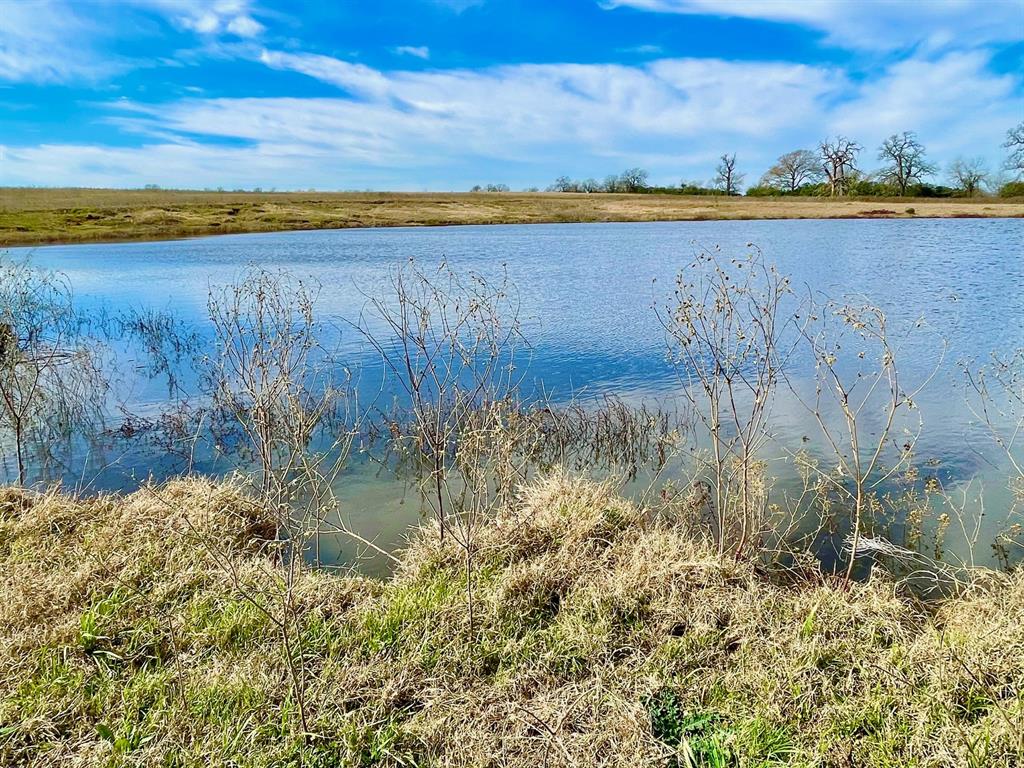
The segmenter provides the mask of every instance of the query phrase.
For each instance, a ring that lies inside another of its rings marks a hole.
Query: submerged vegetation
[[[57,276],[24,264],[3,272],[5,297],[43,297],[6,317],[0,397],[36,358],[65,360],[65,349],[88,349],[91,388],[63,374],[30,379],[33,402],[79,403],[83,392],[104,392],[64,434],[64,450],[107,437],[128,444],[142,436],[179,457],[178,479],[146,482],[131,495],[74,496],[52,485],[49,409],[0,410],[3,447],[19,446],[12,485],[1,493],[0,763],[33,765],[547,765],[803,766],[1002,765],[1024,758],[1024,591],[1020,514],[1024,491],[1018,434],[1024,425],[1024,350],[996,356],[981,369],[966,364],[965,396],[979,423],[1005,457],[1012,495],[994,539],[964,495],[915,453],[922,426],[914,400],[931,377],[901,371],[903,345],[927,332],[923,319],[900,328],[869,303],[803,296],[751,246],[741,255],[697,248],[668,296],[655,303],[684,406],[671,412],[646,403],[558,401],[526,383],[530,347],[522,332],[514,282],[406,262],[348,324],[380,358],[380,392],[360,392],[334,346],[336,327],[316,316],[317,285],[253,267],[232,284],[210,290],[207,329],[183,329],[155,314],[85,322]],[[344,522],[338,490],[355,453],[410,484],[426,518],[401,551],[387,552]],[[169,378],[175,401],[167,412],[144,418],[110,406],[110,383],[92,361],[116,356],[116,334],[137,339],[159,376],[188,361],[189,375]],[[392,576],[376,581],[320,557],[323,537],[342,537],[393,562]],[[819,433],[790,446],[774,429],[773,407],[782,400],[807,409]],[[778,456],[794,468],[799,484],[778,488],[767,459]],[[42,434],[36,464],[21,460],[24,434]],[[207,479],[196,468],[212,456],[227,462]],[[618,490],[626,481],[647,487],[628,501]]]

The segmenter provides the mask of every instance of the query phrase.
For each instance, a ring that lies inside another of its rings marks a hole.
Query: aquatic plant
[[[77,435],[98,433],[108,382],[104,369],[101,345],[82,332],[80,317],[75,307],[71,287],[62,275],[36,267],[29,262],[0,261],[0,428],[13,444],[16,481],[23,486],[28,482],[30,464],[42,470],[60,458],[59,448],[70,444]]]

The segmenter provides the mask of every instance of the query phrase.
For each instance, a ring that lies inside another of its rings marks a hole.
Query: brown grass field
[[[531,223],[751,219],[963,217],[1024,217],[1024,199],[851,199],[708,197],[644,194],[506,193],[335,193],[301,192],[266,193],[147,190],[5,188],[0,189],[0,247],[49,243],[163,239],[234,233],[361,227]]]

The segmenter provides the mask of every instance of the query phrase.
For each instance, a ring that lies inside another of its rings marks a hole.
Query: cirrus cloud
[[[313,97],[188,98],[162,103],[119,101],[107,104],[108,119],[126,133],[143,137],[141,147],[110,147],[52,143],[35,147],[8,147],[3,170],[5,183],[219,186],[263,185],[284,188],[460,188],[485,176],[521,185],[542,184],[559,174],[598,175],[636,164],[649,165],[654,182],[675,184],[682,178],[708,179],[717,155],[737,151],[744,170],[755,176],[783,151],[812,145],[829,132],[847,132],[870,148],[888,133],[915,129],[927,141],[932,159],[943,163],[958,154],[985,155],[996,164],[1004,131],[1019,118],[1019,78],[990,72],[983,52],[961,52],[894,63],[871,81],[852,79],[842,68],[775,62],[737,62],[703,59],[661,59],[634,66],[615,64],[522,64],[474,70],[388,71],[317,54],[264,51],[258,59],[267,67],[302,74],[339,89],[336,94]]]
[[[961,47],[1003,41],[1017,41],[1024,35],[1024,2],[1020,0],[987,0],[983,3],[964,0],[770,0],[602,0],[601,5],[609,9],[625,7],[652,12],[744,18],[802,25],[824,33],[828,42],[839,46],[860,49],[896,49],[921,45],[933,49],[955,44]]]
[[[118,39],[118,24],[100,21],[104,12],[116,11],[119,15],[148,14],[164,20],[181,29],[206,37],[227,36],[246,39],[260,36],[265,27],[253,18],[250,0],[93,0],[84,14],[85,4],[61,0],[19,0],[3,3],[0,25],[0,80],[46,84],[62,84],[74,82],[94,82],[137,67],[146,66],[148,62],[111,53],[105,49]],[[136,35],[140,27],[132,25]]]
[[[406,46],[397,46],[394,50],[395,53],[401,55],[407,55],[426,60],[430,58],[430,49],[426,46]]]

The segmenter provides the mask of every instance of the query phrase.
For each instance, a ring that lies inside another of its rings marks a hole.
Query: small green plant
[[[683,768],[725,768],[736,764],[731,752],[725,742],[728,733],[721,725],[721,715],[709,712],[686,712],[677,692],[670,688],[661,688],[647,699],[646,706],[651,719],[652,734],[661,742],[677,751],[674,765]]]

